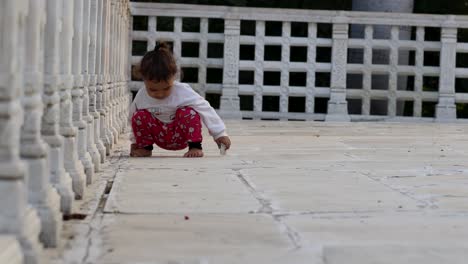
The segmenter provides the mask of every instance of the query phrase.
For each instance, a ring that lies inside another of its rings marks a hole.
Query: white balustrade
[[[73,200],[83,197],[87,184],[91,183],[101,165],[105,161],[106,149],[101,140],[101,134],[112,135],[111,143],[107,145],[108,154],[124,130],[127,122],[123,117],[129,106],[128,77],[129,32],[130,14],[128,0],[86,0],[82,1],[46,0],[4,0],[0,8],[0,215],[0,263],[42,263],[42,247],[54,247],[58,245],[62,228],[62,214],[67,215],[73,214]],[[103,89],[106,99],[102,100]]]
[[[463,62],[468,50],[468,41],[459,38],[460,32],[468,30],[468,16],[336,11],[253,8],[131,2],[133,21],[131,64],[136,66],[146,51],[154,49],[156,41],[165,41],[170,43],[184,76],[183,81],[187,82],[197,91],[216,105],[220,105],[219,113],[226,118],[349,121],[369,120],[463,122],[468,108],[468,89],[465,84],[468,79],[468,67]],[[145,85],[135,74],[130,85],[134,93]],[[216,30],[216,23],[223,24],[223,30]]]

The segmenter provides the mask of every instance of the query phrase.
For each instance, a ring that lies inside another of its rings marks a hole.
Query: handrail
[[[162,16],[185,17],[226,18],[252,20],[275,21],[315,22],[316,23],[332,23],[336,17],[346,17],[345,22],[352,24],[394,25],[405,26],[441,27],[448,20],[453,19],[455,27],[468,28],[468,16],[460,15],[409,14],[405,13],[371,12],[345,11],[315,10],[289,9],[245,7],[223,6],[199,5],[177,4],[147,3],[131,2],[131,12],[133,16]]]

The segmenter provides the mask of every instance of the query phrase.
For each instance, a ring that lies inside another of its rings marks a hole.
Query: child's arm
[[[181,95],[183,97],[183,101],[181,102],[181,106],[189,106],[193,108],[201,117],[204,123],[208,129],[211,136],[213,136],[214,140],[218,143],[218,140],[222,138],[226,138],[229,139],[226,132],[226,128],[224,123],[216,112],[206,100],[194,91],[190,86],[186,85]],[[225,139],[221,140],[227,143]]]

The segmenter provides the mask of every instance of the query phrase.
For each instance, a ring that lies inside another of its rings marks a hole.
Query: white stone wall
[[[106,156],[125,128],[129,99],[128,85],[128,37],[131,19],[128,0],[4,0],[0,5],[0,242],[10,241],[8,247],[0,247],[0,263],[40,263],[42,248],[58,246],[62,224],[62,214],[69,215],[73,213],[73,200],[82,198],[88,184],[92,182]],[[20,245],[21,251],[16,250],[15,245]]]
[[[263,119],[292,119],[342,121],[355,120],[426,121],[465,121],[457,117],[456,104],[468,104],[468,87],[462,87],[456,80],[468,79],[468,68],[456,66],[468,49],[468,43],[457,41],[458,32],[468,28],[468,17],[464,16],[391,13],[275,9],[147,3],[132,2],[131,9],[133,20],[147,19],[147,29],[134,29],[132,34],[133,48],[145,45],[146,50],[152,50],[157,40],[173,42],[175,55],[181,68],[197,68],[198,80],[188,82],[202,95],[218,94],[220,98],[220,112],[224,117]],[[184,20],[198,17],[200,29],[195,32],[185,32]],[[196,42],[200,50],[195,57],[184,56],[184,44]],[[207,82],[212,68],[222,69],[222,82],[214,84]],[[224,51],[220,58],[209,58],[210,47],[215,43],[223,44]],[[224,32],[212,33],[209,26],[213,19],[221,19],[224,23]],[[255,23],[254,34],[244,34],[243,25],[247,20]],[[269,35],[267,31],[272,22],[280,22],[272,27],[281,27],[279,36]],[[248,71],[254,80],[247,84],[239,83],[239,76]],[[256,51],[252,58],[244,59],[245,46],[251,46]],[[159,28],[158,21],[173,20],[173,28]],[[428,39],[425,33],[430,30],[440,31],[440,38]],[[300,49],[308,51],[297,62],[290,59]],[[144,86],[142,81],[132,80],[131,88],[134,92]],[[291,75],[302,75],[300,85],[290,82]],[[132,54],[132,64],[137,65],[142,58],[141,54]],[[277,60],[265,60],[265,54],[280,53]],[[300,25],[308,34],[299,36],[294,30]],[[289,112],[289,103],[299,107],[300,113]],[[429,64],[427,58],[441,58],[439,63]],[[326,112],[316,112],[323,103],[328,105]],[[269,111],[266,99],[269,104],[276,104],[276,111]],[[238,107],[248,101],[251,105],[250,109]],[[331,61],[323,61],[324,54],[331,55]],[[276,78],[277,82],[272,85],[267,82]]]

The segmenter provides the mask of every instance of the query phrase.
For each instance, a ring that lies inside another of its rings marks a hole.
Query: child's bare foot
[[[144,148],[138,148],[136,144],[132,144],[131,147],[130,153],[130,157],[151,157],[152,155],[152,151]]]
[[[184,155],[184,157],[192,158],[199,157],[203,157],[204,154],[202,150],[201,149],[193,148],[191,149],[189,149]]]

